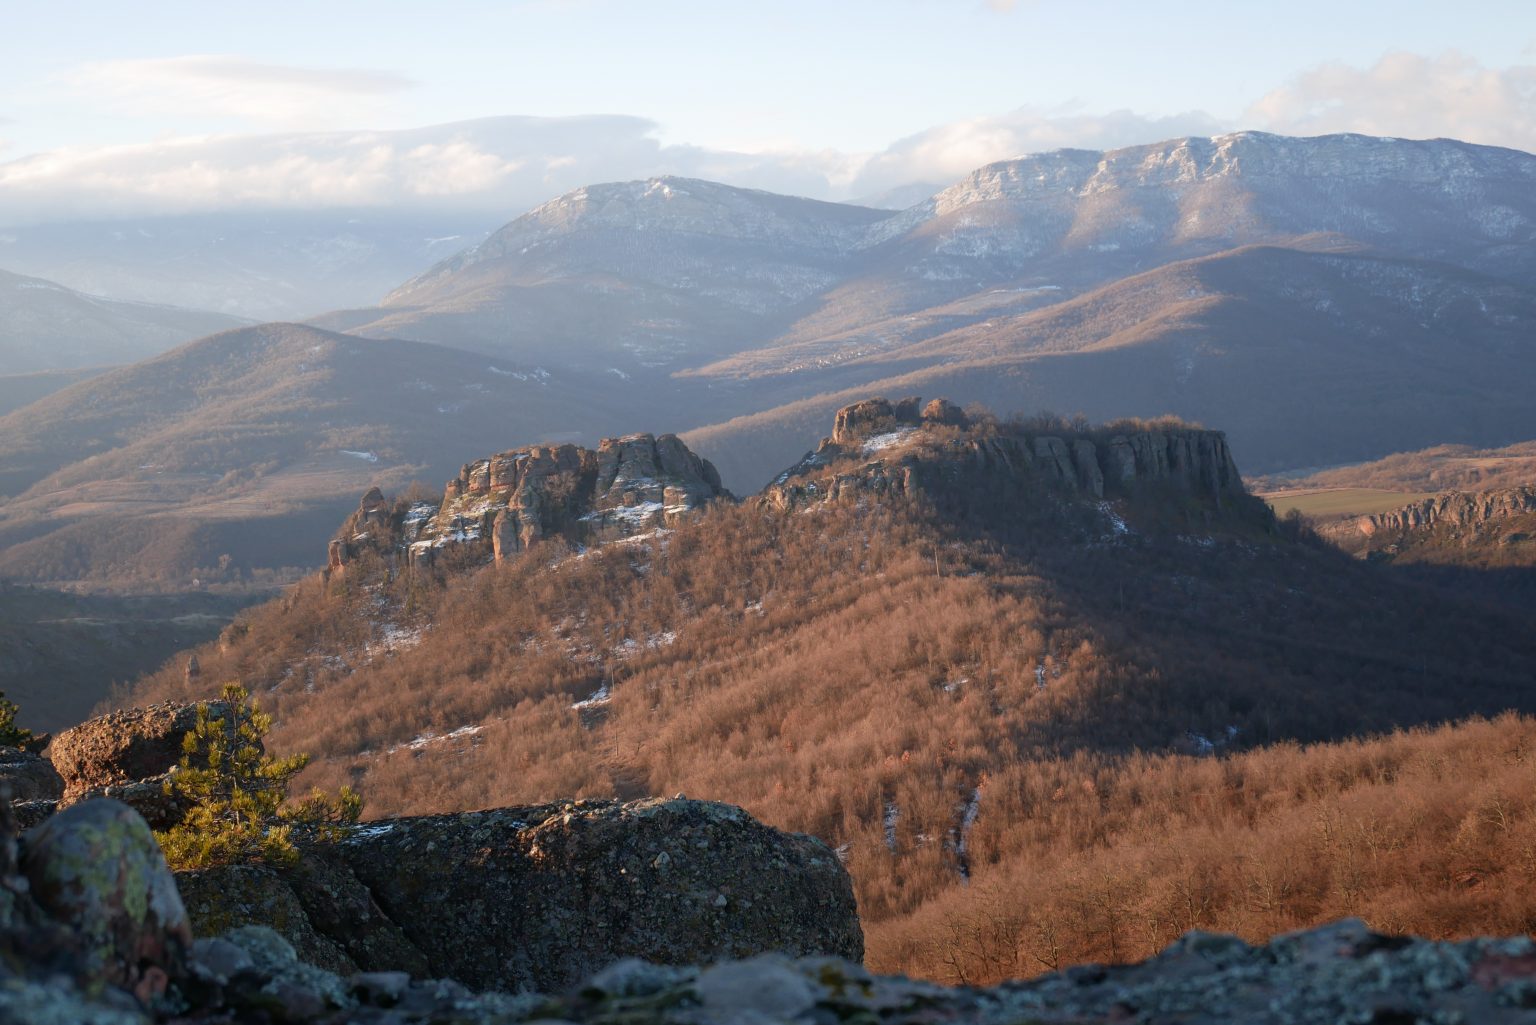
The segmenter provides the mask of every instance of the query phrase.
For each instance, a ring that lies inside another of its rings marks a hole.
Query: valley
[[[973,986],[1149,959],[1193,929],[1256,943],[1357,915],[1379,932],[1441,940],[1534,934],[1536,691],[1536,154],[1445,139],[1235,132],[1016,155],[866,207],[665,172],[568,188],[563,155],[494,171],[567,190],[519,214],[444,199],[393,208],[368,202],[15,225],[0,236],[0,263],[65,280],[0,273],[0,686],[34,731],[78,731],[39,756],[18,733],[11,777],[58,793],[15,801],[11,816],[44,824],[110,796],[162,831],[196,821],[177,787],[179,753],[218,732],[189,708],[238,682],[272,719],[248,712],[245,758],[280,757],[330,819],[271,818],[295,858],[182,867],[179,892],[209,921],[227,898],[339,974],[451,967],[460,983],[571,986],[590,969],[533,964],[544,922],[487,902],[496,966],[442,930],[426,899],[495,864],[496,887],[537,886],[568,947],[627,930],[598,912],[631,902],[689,939],[729,935],[732,955],[758,953],[740,922],[779,921],[744,855],[692,855],[656,832],[667,815],[707,838],[750,833],[778,872],[811,872],[841,909],[831,925],[797,904],[782,935],[837,934],[835,954],[922,979]],[[449,155],[490,168],[463,148],[498,126],[466,121]],[[310,138],[339,153],[396,135]],[[413,159],[437,159],[442,130],[421,130]]]

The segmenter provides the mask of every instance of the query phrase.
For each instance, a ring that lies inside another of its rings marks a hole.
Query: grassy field
[[[1369,488],[1328,488],[1322,489],[1276,492],[1261,495],[1274,509],[1277,514],[1283,516],[1293,509],[1310,518],[1327,518],[1365,515],[1393,510],[1431,496],[1435,492],[1403,492]]]

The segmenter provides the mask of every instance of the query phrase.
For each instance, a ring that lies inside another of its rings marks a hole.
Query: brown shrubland
[[[1094,508],[1051,491],[961,478],[934,500],[866,498],[788,513],[723,505],[677,530],[578,554],[552,542],[499,567],[473,552],[414,573],[376,552],[242,616],[220,642],[198,650],[205,682],[242,679],[275,715],[272,748],[315,756],[302,784],[359,786],[371,817],[587,797],[682,793],[740,804],[773,826],[816,834],[837,849],[854,877],[874,967],[980,982],[1082,961],[1141,958],[1188,928],[1232,930],[1252,939],[1340,914],[1361,914],[1378,927],[1438,935],[1531,930],[1536,898],[1527,882],[1536,866],[1535,722],[1512,714],[1441,727],[1446,720],[1536,708],[1536,648],[1523,613],[1470,606],[1386,568],[1361,565],[1241,508],[1220,513],[1177,496],[1147,495],[1121,504],[1135,534],[1117,539]],[[122,700],[196,697],[177,666],[167,666]]]

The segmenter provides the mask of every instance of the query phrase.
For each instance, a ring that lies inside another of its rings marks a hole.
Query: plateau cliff
[[[1166,488],[1219,505],[1247,494],[1223,434],[1174,422],[1120,423],[1098,427],[1044,422],[999,425],[988,416],[973,424],[964,411],[945,399],[934,399],[924,406],[917,397],[891,401],[879,397],[844,407],[836,415],[832,434],[766,489],[763,498],[770,506],[784,508],[864,490],[915,492],[939,483],[949,470],[961,465],[1004,479],[1028,478],[1085,498],[1123,497],[1150,488]]]

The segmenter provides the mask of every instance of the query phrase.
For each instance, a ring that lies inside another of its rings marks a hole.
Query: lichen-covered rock
[[[296,865],[282,868],[258,864],[236,865],[178,873],[178,881],[189,916],[200,934],[212,935],[250,923],[270,926],[287,939],[306,962],[340,974],[351,974],[363,969],[403,970],[419,977],[431,971],[426,957],[381,909],[368,888],[352,872],[347,863],[348,847],[319,847],[308,849]]]
[[[833,853],[814,838],[777,832],[732,806],[679,799],[635,802],[563,802],[543,806],[397,820],[361,828],[350,841],[306,852],[302,869],[284,872],[246,865],[182,875],[197,929],[208,934],[248,922],[271,925],[301,949],[343,953],[348,961],[331,961],[337,970],[425,970],[482,989],[562,989],[621,957],[637,956],[675,965],[777,951],[862,957],[862,940],[850,880]],[[338,908],[363,906],[363,892],[379,917],[364,931]],[[358,944],[354,934],[372,930],[372,944]],[[314,880],[326,874],[323,896]]]
[[[20,865],[37,905],[51,918],[76,932],[83,939],[90,974],[148,997],[162,992],[170,977],[180,972],[193,935],[173,877],[145,820],[117,801],[93,800],[66,809],[30,831],[23,838]]]
[[[183,739],[196,723],[197,705],[169,702],[144,707],[117,711],[88,721],[55,736],[46,754],[64,782],[62,805],[67,806],[98,790],[158,778],[178,764],[183,754]],[[226,707],[222,702],[215,701],[208,703],[215,716]]]

